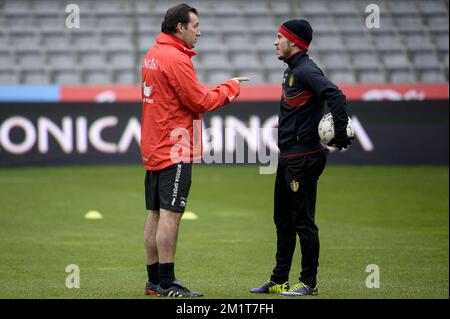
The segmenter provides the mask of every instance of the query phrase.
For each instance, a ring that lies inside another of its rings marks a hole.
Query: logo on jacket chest
[[[283,82],[281,83],[285,84],[288,77],[288,85],[290,88],[294,85],[295,79],[295,78],[294,74],[285,73],[284,77],[283,78]]]
[[[158,61],[154,58],[153,58],[150,60],[144,59],[143,68],[152,70],[156,70],[158,67]]]
[[[289,84],[288,82],[290,88],[291,87],[292,87],[294,83],[295,78],[294,75],[295,74],[291,74],[289,78]]]

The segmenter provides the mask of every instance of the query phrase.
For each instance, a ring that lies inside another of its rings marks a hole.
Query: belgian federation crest
[[[291,74],[290,78],[289,79],[289,87],[292,87],[294,83],[295,78],[294,75],[295,74]]]
[[[299,186],[299,182],[294,179],[294,181],[293,179],[290,183],[290,186],[293,192],[297,192],[299,188],[300,184]]]

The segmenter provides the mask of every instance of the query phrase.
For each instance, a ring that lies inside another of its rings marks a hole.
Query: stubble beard
[[[283,61],[289,57],[291,55],[292,51],[292,48],[289,44],[287,48],[286,46],[286,48],[281,50],[282,55],[278,57],[278,59]]]

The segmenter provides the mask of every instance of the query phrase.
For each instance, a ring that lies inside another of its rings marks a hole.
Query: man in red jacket
[[[145,294],[174,297],[199,297],[203,294],[191,291],[176,280],[174,272],[174,263],[179,223],[185,208],[191,183],[192,162],[201,158],[201,125],[197,125],[201,119],[201,113],[208,112],[233,101],[240,94],[240,82],[249,79],[242,77],[233,78],[209,90],[199,83],[191,59],[196,54],[193,50],[200,35],[198,12],[187,4],[181,4],[168,10],[162,23],[161,34],[157,36],[155,45],[147,52],[142,67],[142,92],[141,153],[143,162],[146,169],[145,186],[146,207],[149,212],[145,226],[144,236],[147,258],[148,281],[145,288]]]

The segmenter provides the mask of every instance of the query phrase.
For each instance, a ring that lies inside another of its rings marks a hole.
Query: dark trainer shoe
[[[281,295],[284,296],[291,296],[291,297],[307,295],[318,295],[318,293],[317,284],[314,288],[307,285],[302,282],[299,282],[299,283],[295,285],[290,289],[286,292],[282,292]]]
[[[158,285],[156,285],[150,282],[147,282],[145,288],[145,295],[157,295],[157,291]]]
[[[179,281],[175,280],[172,284],[172,286],[166,289],[164,289],[159,286],[157,288],[157,295],[161,297],[182,297],[186,298],[193,297],[201,297],[204,295],[201,293],[197,292],[193,292],[179,282]]]
[[[269,281],[262,285],[249,291],[249,292],[254,293],[263,293],[272,294],[284,292],[288,291],[289,287],[289,284],[287,280],[286,282],[281,284],[277,284],[273,281]]]

